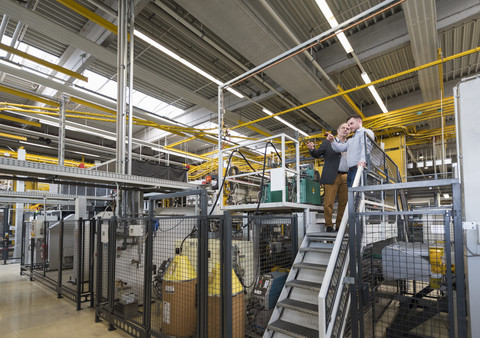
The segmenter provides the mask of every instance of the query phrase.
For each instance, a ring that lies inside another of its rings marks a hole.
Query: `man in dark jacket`
[[[316,158],[324,157],[324,165],[319,183],[324,184],[324,214],[326,225],[326,230],[330,232],[334,231],[332,219],[333,207],[336,196],[338,200],[338,205],[335,230],[339,229],[348,199],[347,178],[348,167],[345,153],[338,153],[333,150],[330,141],[324,140],[317,150],[312,142],[306,143],[311,155]],[[337,128],[337,138],[338,142],[344,143],[349,133],[349,128],[347,124],[343,123]]]

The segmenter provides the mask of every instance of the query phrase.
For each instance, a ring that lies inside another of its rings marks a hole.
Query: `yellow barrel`
[[[197,276],[187,256],[181,255],[176,255],[173,261],[168,268],[163,278],[162,287],[162,334],[180,337],[190,336],[195,334],[197,317],[196,298],[196,286]]]
[[[220,265],[218,262],[213,269],[209,277],[208,284],[208,338],[218,338],[222,337],[221,330],[221,321],[220,272]],[[246,313],[245,306],[243,288],[235,273],[232,268],[232,338],[244,338],[245,320]]]

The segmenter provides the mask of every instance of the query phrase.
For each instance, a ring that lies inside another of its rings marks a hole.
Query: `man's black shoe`
[[[333,226],[327,226],[326,229],[327,232],[333,232],[336,230],[334,230]]]

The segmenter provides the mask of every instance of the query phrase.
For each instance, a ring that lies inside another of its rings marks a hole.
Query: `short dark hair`
[[[359,120],[363,122],[363,120],[361,116],[357,115],[351,115],[351,116],[347,118],[346,122],[348,123],[349,120],[354,119]]]

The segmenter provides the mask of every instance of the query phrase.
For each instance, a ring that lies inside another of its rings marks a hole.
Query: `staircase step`
[[[325,231],[321,232],[308,232],[305,234],[309,237],[336,237],[337,233],[338,232],[328,232]]]
[[[288,335],[298,338],[305,338],[318,337],[318,330],[316,330],[295,324],[280,320],[278,320],[267,326],[270,330]]]
[[[302,262],[300,263],[293,264],[293,267],[296,268],[302,268],[321,271],[326,270],[327,266],[328,265],[322,264],[306,263]]]
[[[287,298],[277,303],[277,307],[278,306],[304,313],[314,315],[318,315],[318,304],[313,304],[305,302]]]
[[[336,239],[337,233],[335,232],[317,232],[313,233],[307,233],[307,236],[310,241],[332,241]]]
[[[298,250],[300,251],[305,252],[331,252],[331,251],[333,248],[334,244],[332,243],[320,243],[322,244],[321,246],[309,247],[302,247]]]
[[[315,291],[319,292],[321,287],[321,283],[312,282],[308,281],[298,280],[291,280],[293,281],[288,281],[284,284],[287,286],[291,287],[295,287],[308,290]]]

